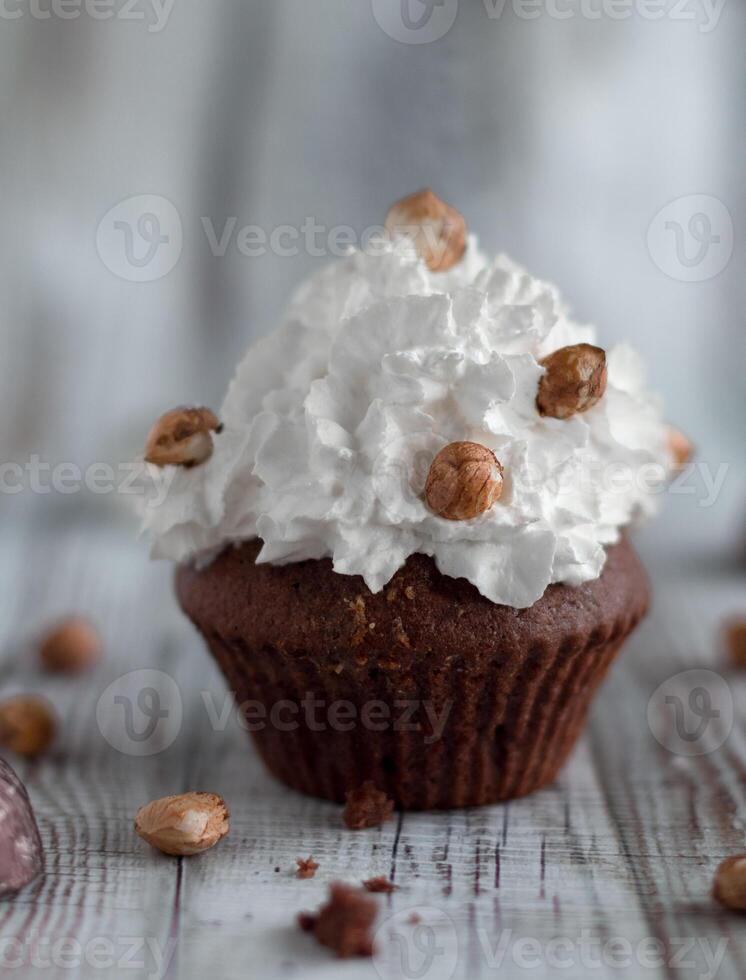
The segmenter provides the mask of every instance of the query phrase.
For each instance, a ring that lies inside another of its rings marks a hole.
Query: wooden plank
[[[182,760],[165,754],[144,761],[117,753],[101,736],[96,724],[96,702],[108,683],[136,665],[147,664],[153,652],[150,624],[159,603],[165,600],[161,571],[136,561],[132,548],[121,548],[114,537],[62,533],[52,539],[7,535],[13,543],[0,566],[0,593],[14,595],[13,614],[2,619],[2,648],[14,661],[5,663],[3,694],[25,689],[43,692],[52,700],[60,719],[60,733],[52,752],[41,761],[25,764],[12,760],[27,786],[38,817],[46,856],[46,876],[3,907],[1,934],[6,943],[6,963],[19,963],[23,977],[70,976],[75,963],[78,977],[101,976],[107,963],[111,974],[127,975],[128,961],[154,970],[169,946],[178,872],[172,861],[157,861],[135,841],[131,822],[137,806],[163,789]],[[33,634],[51,617],[70,610],[88,610],[100,624],[107,640],[106,662],[92,674],[76,680],[48,678],[36,669],[30,650]]]
[[[0,561],[0,647],[3,651],[2,690],[41,689],[55,702],[62,719],[62,734],[51,756],[31,765],[17,765],[37,809],[48,857],[47,876],[0,909],[3,941],[14,937],[48,957],[50,940],[74,939],[90,961],[99,947],[143,962],[143,975],[178,977],[345,977],[401,976],[402,949],[417,963],[418,945],[434,938],[439,949],[424,977],[505,977],[708,977],[720,939],[728,943],[714,977],[743,977],[746,950],[736,922],[716,908],[708,897],[711,874],[720,857],[743,848],[745,735],[740,721],[720,751],[683,762],[656,742],[646,723],[647,700],[663,678],[692,666],[717,665],[712,642],[714,623],[740,602],[738,579],[665,581],[659,585],[656,612],[623,654],[596,704],[589,730],[556,785],[526,799],[467,812],[407,814],[376,830],[354,833],[342,829],[339,807],[289,792],[264,773],[233,713],[215,725],[224,707],[225,684],[174,604],[168,567],[148,564],[143,549],[116,530],[70,528],[36,537],[23,527],[8,531]],[[111,682],[134,669],[161,668],[178,685],[184,717],[175,741],[163,751],[143,759],[120,753],[103,738],[96,721],[96,703]],[[321,904],[330,880],[358,881],[379,874],[391,875],[400,890],[381,899],[382,961],[337,962],[295,926],[296,914]],[[188,789],[207,789],[224,795],[232,810],[231,834],[214,851],[195,859],[177,861],[152,851],[131,831],[134,812],[146,799]],[[95,673],[79,680],[52,679],[38,673],[28,652],[31,635],[50,616],[71,609],[87,611],[100,622],[107,637],[107,660]],[[295,858],[310,854],[321,864],[314,880],[295,879]],[[24,977],[70,977],[70,969],[28,963]],[[425,932],[401,924],[412,909],[421,910]],[[737,703],[743,703],[745,681],[725,673]],[[84,961],[77,975],[97,978],[107,971]],[[110,975],[134,975],[120,962]]]

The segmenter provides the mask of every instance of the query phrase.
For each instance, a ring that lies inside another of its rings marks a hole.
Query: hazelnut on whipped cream
[[[148,434],[144,455],[146,461],[156,466],[177,465],[187,467],[198,465],[208,459],[212,452],[212,432],[220,431],[220,422],[210,409],[202,407],[180,407],[164,413],[155,423]]]
[[[546,372],[540,381],[537,399],[537,406],[541,414],[561,419],[585,412],[594,407],[604,395],[607,382],[606,355],[602,349],[589,344],[578,344],[561,348],[541,361]]]
[[[651,468],[664,484],[672,462],[657,399],[646,390],[640,357],[626,345],[605,351],[602,396],[579,412],[558,418],[540,412],[536,399],[551,354],[582,344],[596,350],[596,331],[571,320],[556,288],[534,277],[503,254],[489,260],[469,235],[462,254],[450,268],[433,271],[411,238],[385,236],[321,269],[298,289],[280,328],[254,345],[240,365],[219,414],[224,430],[210,433],[213,454],[198,467],[176,469],[166,498],[156,506],[146,498],[141,511],[157,557],[206,562],[230,543],[258,537],[263,543],[258,562],[283,563],[330,557],[336,573],[362,576],[371,591],[379,592],[413,552],[432,556],[442,574],[466,578],[491,601],[521,608],[532,605],[551,583],[579,584],[599,577],[607,551],[628,524],[654,511],[658,486],[650,483]],[[425,485],[431,463],[445,444],[471,442],[489,451],[504,469],[499,502],[480,512],[477,520],[452,520],[428,507]]]
[[[503,485],[503,469],[491,450],[474,442],[455,442],[444,447],[436,456],[430,468],[425,488],[425,496],[428,504],[435,513],[450,520],[469,520],[488,510],[500,497]]]
[[[410,237],[418,253],[431,271],[444,271],[451,268],[461,259],[466,247],[466,223],[461,213],[443,201],[428,188],[410,195],[392,205],[386,217],[385,224],[386,231],[393,237],[406,236]]]

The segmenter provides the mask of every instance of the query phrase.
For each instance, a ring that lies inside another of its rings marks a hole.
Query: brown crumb
[[[363,885],[366,890],[372,893],[382,893],[389,894],[397,890],[397,886],[392,883],[386,876],[379,876],[364,881]]]
[[[352,614],[353,618],[354,629],[350,641],[353,646],[359,645],[364,639],[368,631],[368,627],[365,602],[364,598],[359,594],[354,601],[349,600],[345,600]]]
[[[303,913],[299,913],[297,920],[301,929],[306,932],[313,932],[317,919],[312,913]]]
[[[300,928],[313,934],[319,943],[330,948],[341,958],[347,958],[355,956],[371,956],[373,952],[373,942],[371,932],[377,913],[376,903],[360,890],[340,882],[333,882],[330,886],[329,900],[314,914],[302,913],[297,917]]]
[[[396,617],[393,622],[394,632],[394,636],[398,643],[411,650],[411,643],[409,637],[404,629],[401,617]]]
[[[732,663],[740,667],[746,667],[746,616],[733,618],[726,622],[724,626],[724,634],[727,651],[730,659]]]
[[[379,826],[392,817],[395,803],[387,797],[385,793],[377,789],[372,781],[367,781],[357,788],[348,792],[346,796],[346,803],[343,815],[343,820],[348,829],[355,830]]]
[[[422,920],[420,915],[416,912],[412,912],[408,918],[407,921],[409,924],[414,925],[421,923]]]
[[[308,858],[296,858],[296,862],[298,866],[296,873],[296,877],[300,879],[306,879],[314,877],[319,865],[310,855]]]
[[[410,585],[405,587],[405,594],[408,599],[413,600],[415,597],[415,591],[414,587]]]

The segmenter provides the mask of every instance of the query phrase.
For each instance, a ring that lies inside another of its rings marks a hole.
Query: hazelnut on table
[[[741,911],[746,911],[746,853],[726,858],[717,868],[714,881],[712,896],[722,905],[732,910]]]
[[[40,696],[28,694],[20,694],[0,702],[0,746],[23,756],[34,757],[46,751],[53,741],[57,728],[54,712],[48,700]]]
[[[190,792],[154,800],[142,807],[135,817],[135,831],[147,842],[164,853],[175,856],[195,855],[212,847],[229,832],[229,813],[222,798],[214,794],[203,792]]]
[[[98,662],[101,656],[103,644],[100,635],[92,623],[80,616],[71,616],[59,622],[44,635],[39,645],[39,656],[43,666],[49,670],[64,673],[76,673],[82,671]]]

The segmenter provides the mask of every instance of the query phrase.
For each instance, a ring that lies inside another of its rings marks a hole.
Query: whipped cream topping
[[[489,600],[519,608],[531,606],[551,583],[577,584],[599,577],[605,561],[605,547],[617,541],[624,526],[651,512],[671,463],[658,401],[645,390],[641,359],[626,345],[608,351],[608,387],[599,405],[566,421],[539,416],[535,401],[544,356],[570,343],[596,343],[595,329],[571,322],[555,287],[535,278],[502,254],[488,262],[471,236],[463,260],[445,273],[430,272],[407,239],[381,240],[326,267],[299,288],[281,328],[252,347],[238,369],[220,413],[224,431],[214,437],[214,453],[206,463],[192,469],[168,468],[171,481],[164,500],[146,497],[141,512],[157,558],[207,561],[228,543],[259,537],[264,542],[257,561],[277,564],[330,557],[337,573],[361,575],[372,592],[380,591],[413,552],[431,555],[444,575],[467,578]],[[449,521],[429,511],[422,494],[430,463],[444,444],[467,439],[491,448],[505,469],[503,496],[489,511],[469,521]]]

